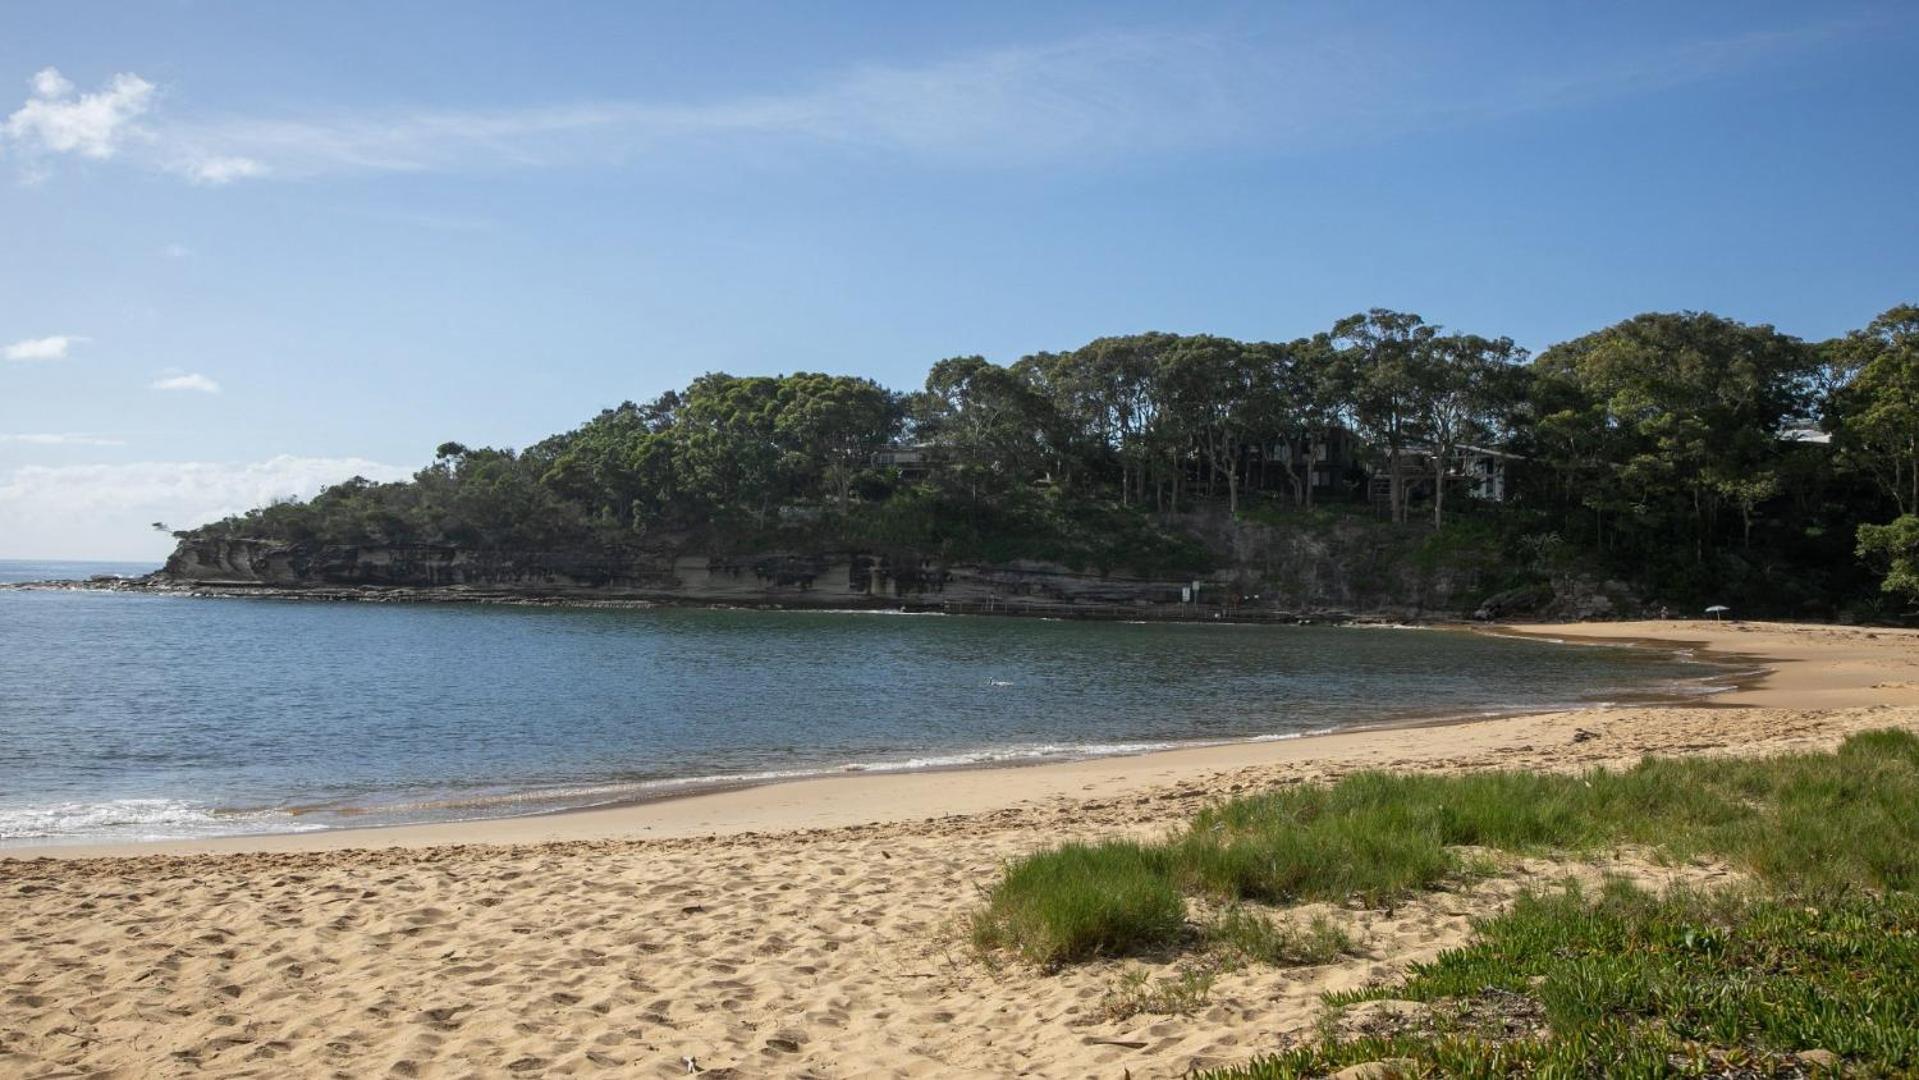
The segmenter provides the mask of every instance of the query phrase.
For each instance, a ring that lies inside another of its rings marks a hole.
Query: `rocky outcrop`
[[[621,555],[526,553],[492,555],[446,546],[362,547],[310,547],[279,541],[227,538],[185,539],[155,579],[164,586],[200,591],[297,593],[354,590],[434,591],[448,596],[593,599],[825,607],[895,606],[909,604],[988,608],[1006,604],[1100,606],[1177,604],[1186,582],[1083,573],[1048,563],[1021,562],[1004,565],[948,564],[906,555],[859,552],[768,552],[745,556],[628,553]]]
[[[1033,561],[985,564],[940,561],[909,551],[789,550],[713,556],[690,542],[676,551],[486,553],[450,545],[322,546],[229,537],[188,537],[155,580],[164,587],[203,591],[332,595],[344,589],[364,598],[604,601],[835,607],[940,607],[953,610],[1060,609],[1122,615],[1129,609],[1165,613],[1179,609],[1194,585],[1202,607],[1243,609],[1273,615],[1328,613],[1404,618],[1502,617],[1535,613],[1602,614],[1628,602],[1614,590],[1573,582],[1497,592],[1491,586],[1512,573],[1496,550],[1362,517],[1309,516],[1277,524],[1247,523],[1222,515],[1188,515],[1176,525],[1204,541],[1222,568],[1195,580],[1140,577]]]
[[[478,552],[449,545],[367,546],[313,546],[273,540],[209,537],[183,540],[158,576],[170,584],[243,588],[248,587],[380,586],[418,588],[472,587],[537,591],[610,590],[627,591],[657,587],[667,582],[671,564],[663,560],[584,553],[516,553],[509,556]]]
[[[1588,621],[1631,617],[1645,612],[1645,605],[1627,584],[1617,581],[1596,582],[1585,578],[1560,576],[1548,583],[1538,583],[1500,592],[1487,597],[1473,612],[1472,618],[1478,621],[1500,621],[1523,618],[1557,621]]]

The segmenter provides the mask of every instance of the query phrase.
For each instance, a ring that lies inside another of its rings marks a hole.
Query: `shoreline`
[[[1110,1007],[1130,987],[1178,984],[1195,970],[1180,954],[1094,959],[1056,971],[980,960],[969,945],[968,922],[1008,861],[1060,843],[1162,838],[1217,801],[1372,771],[1442,775],[1489,769],[1571,772],[1632,766],[1645,756],[1746,756],[1830,751],[1851,734],[1893,727],[1919,733],[1919,633],[1773,624],[1647,623],[1501,628],[1603,646],[1646,640],[1766,659],[1765,670],[1719,696],[1733,707],[1634,705],[1366,731],[1031,767],[832,777],[619,808],[529,818],[137,847],[115,845],[0,861],[0,1074],[255,1076],[686,1075],[688,1057],[713,1078],[1181,1076],[1314,1038],[1327,996],[1378,984],[1472,941],[1476,921],[1506,910],[1521,891],[1621,873],[1652,889],[1732,885],[1741,869],[1710,860],[1665,861],[1635,849],[1505,859],[1498,873],[1382,908],[1353,903],[1307,903],[1272,912],[1290,925],[1325,917],[1352,935],[1353,951],[1327,962],[1209,969],[1208,1000],[1193,1009],[1138,1012]]]
[[[289,602],[424,605],[462,605],[599,610],[687,609],[973,616],[1123,622],[1165,622],[1194,624],[1416,626],[1475,625],[1456,612],[1435,619],[1417,612],[1363,612],[1340,608],[1306,608],[1298,611],[1192,603],[1057,601],[1038,601],[1016,596],[983,601],[857,595],[808,598],[805,592],[753,599],[743,596],[704,596],[642,589],[582,591],[458,585],[428,586],[388,585],[278,585],[250,582],[182,582],[155,580],[158,573],[136,578],[0,582],[0,591],[114,593],[194,599],[276,600]]]
[[[55,840],[0,847],[0,860],[68,859],[433,847],[449,845],[550,843],[575,840],[682,839],[887,824],[999,811],[1039,799],[1067,797],[1075,787],[1084,792],[1123,793],[1237,767],[1297,763],[1319,755],[1337,757],[1370,741],[1408,733],[1485,728],[1489,733],[1528,719],[1593,717],[1624,709],[1717,709],[1761,703],[1734,699],[1754,693],[1784,659],[1714,648],[1704,641],[1637,634],[1568,634],[1560,623],[1489,626],[1434,623],[1433,629],[1555,641],[1561,644],[1691,652],[1700,663],[1725,667],[1696,681],[1709,687],[1694,694],[1653,690],[1577,707],[1409,717],[1369,722],[1335,730],[1208,741],[1152,750],[1028,762],[999,761],[888,770],[839,769],[789,777],[754,779],[515,814],[420,822],[354,825],[165,840]],[[1628,624],[1564,624],[1585,627]]]

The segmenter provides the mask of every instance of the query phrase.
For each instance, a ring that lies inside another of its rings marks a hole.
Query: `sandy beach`
[[[1207,1004],[1189,1015],[1122,1014],[1113,993],[1125,971],[1166,967],[1146,960],[1092,963],[1054,974],[982,963],[966,946],[963,923],[1003,859],[1071,837],[1156,834],[1224,796],[1375,768],[1444,771],[1500,767],[1562,770],[1631,762],[1646,754],[1758,754],[1825,748],[1864,728],[1919,727],[1919,632],[1763,623],[1639,622],[1505,628],[1501,631],[1620,645],[1653,642],[1749,658],[1756,675],[1696,706],[1640,705],[1343,734],[1012,769],[832,777],[546,817],[167,844],[24,849],[0,865],[0,1073],[23,1076],[297,1076],[687,1075],[690,1057],[707,1076],[1163,1076],[1244,1059],[1312,1034],[1322,992],[1386,978],[1465,939],[1470,920],[1529,882],[1598,868],[1515,861],[1508,874],[1387,910],[1327,910],[1360,941],[1361,956],[1312,968],[1246,968],[1220,974]],[[1657,880],[1723,878],[1725,866],[1656,866],[1634,852],[1617,852],[1606,867]]]

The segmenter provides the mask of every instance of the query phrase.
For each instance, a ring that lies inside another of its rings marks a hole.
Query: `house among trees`
[[[926,478],[933,465],[934,447],[928,442],[907,442],[888,446],[873,453],[869,460],[872,468],[884,470],[895,470],[902,482],[917,482]]]
[[[1357,436],[1343,425],[1329,425],[1309,435],[1251,445],[1246,450],[1256,465],[1260,488],[1279,491],[1292,490],[1296,504],[1312,505],[1322,497],[1350,490],[1363,448]]]
[[[1409,499],[1432,499],[1436,478],[1443,476],[1450,494],[1456,492],[1482,502],[1505,502],[1508,494],[1508,464],[1522,459],[1520,455],[1487,447],[1460,444],[1444,457],[1444,470],[1435,467],[1436,450],[1425,446],[1409,447],[1402,455],[1402,467],[1407,475],[1407,495]],[[1370,475],[1369,496],[1376,505],[1386,506],[1390,487],[1389,470],[1384,463],[1376,463]]]

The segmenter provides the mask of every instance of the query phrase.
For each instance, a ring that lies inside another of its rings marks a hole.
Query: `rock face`
[[[1130,608],[1166,614],[1179,610],[1184,590],[1198,584],[1198,604],[1279,615],[1325,613],[1403,618],[1459,618],[1481,607],[1489,618],[1563,606],[1589,612],[1608,603],[1606,595],[1541,585],[1489,597],[1487,584],[1510,572],[1495,552],[1456,543],[1440,546],[1429,532],[1354,517],[1281,524],[1247,523],[1222,515],[1189,515],[1177,525],[1202,540],[1220,568],[1196,579],[1149,578],[1032,561],[986,564],[937,561],[912,552],[793,550],[717,556],[693,550],[487,553],[450,545],[322,546],[225,536],[184,539],[157,579],[167,586],[200,590],[306,592],[405,590],[410,597],[638,601],[829,607],[929,606],[968,611],[1063,608],[1118,616]]]
[[[492,556],[448,545],[353,547],[300,545],[284,541],[229,538],[183,540],[159,574],[169,582],[186,585],[295,588],[319,586],[384,586],[418,588],[475,587],[537,591],[605,590],[628,591],[657,586],[665,581],[669,567],[655,561],[607,558],[573,553],[528,553],[510,557]]]
[[[231,591],[275,591],[377,589],[435,590],[452,595],[619,599],[825,607],[897,606],[902,603],[981,608],[1068,605],[1088,607],[1179,603],[1184,582],[1077,573],[1062,566],[1025,562],[1002,565],[943,564],[915,558],[859,552],[771,552],[748,556],[632,555],[621,558],[539,553],[492,556],[448,546],[366,547],[308,547],[281,541],[213,538],[184,540],[158,576],[170,586]]]

